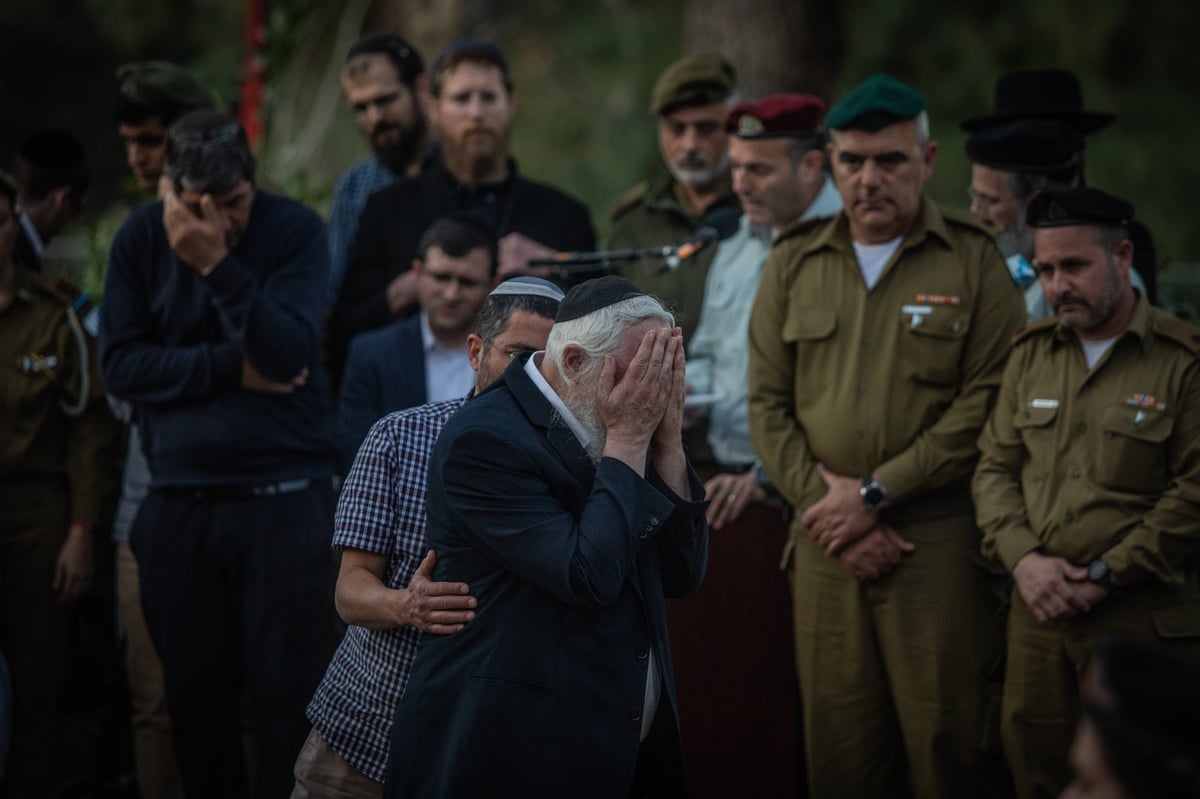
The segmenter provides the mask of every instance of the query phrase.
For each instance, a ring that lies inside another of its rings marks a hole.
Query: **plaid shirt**
[[[350,252],[356,237],[359,220],[370,195],[399,181],[402,177],[385,166],[377,156],[373,155],[346,170],[336,184],[327,228],[330,253],[330,265],[328,291],[328,302],[333,303],[336,299],[344,278]]]
[[[425,540],[427,468],[435,441],[448,420],[467,400],[461,398],[424,405],[387,415],[373,426],[359,451],[342,490],[336,511],[333,545],[387,555],[386,587],[405,588],[427,551]],[[373,780],[383,782],[394,716],[405,687],[421,633],[412,626],[380,631],[350,625],[306,711],[324,742],[355,768]]]

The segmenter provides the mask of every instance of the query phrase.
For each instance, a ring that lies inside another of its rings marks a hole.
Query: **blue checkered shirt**
[[[387,555],[386,587],[405,588],[426,553],[426,486],[428,464],[436,439],[449,419],[467,401],[462,398],[423,405],[385,416],[373,426],[358,453],[344,485],[336,511],[333,544],[338,549],[350,548]],[[411,625],[385,631],[350,625],[306,711],[324,741],[357,770],[373,780],[383,782],[393,722],[416,653],[420,632]]]
[[[361,215],[370,195],[399,181],[402,177],[385,166],[377,156],[373,155],[345,171],[336,184],[327,228],[330,253],[330,265],[328,291],[328,301],[331,305],[336,299],[346,271],[350,250],[354,243]]]

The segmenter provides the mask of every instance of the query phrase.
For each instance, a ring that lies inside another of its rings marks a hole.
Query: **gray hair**
[[[573,380],[564,372],[562,360],[565,349],[572,345],[580,348],[590,360],[583,374],[588,374],[602,364],[604,356],[610,355],[617,347],[625,330],[647,320],[660,320],[668,327],[674,327],[674,317],[658,299],[649,295],[636,295],[604,307],[578,318],[554,324],[547,340],[545,357],[555,364],[564,381],[570,384]]]
[[[254,185],[256,162],[250,148],[245,130],[234,118],[220,112],[205,109],[190,112],[175,122],[168,131],[166,171],[177,193],[185,189],[203,193],[219,194],[231,190],[243,179]]]
[[[927,110],[922,110],[913,120],[915,124],[918,144],[923,151],[929,143],[931,138],[930,131],[930,122]]]

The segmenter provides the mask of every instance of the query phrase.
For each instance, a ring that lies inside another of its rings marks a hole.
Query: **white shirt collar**
[[[563,402],[559,396],[542,375],[539,367],[545,355],[544,351],[538,351],[529,357],[524,367],[526,373],[535,385],[564,421],[575,436],[586,452],[591,442],[591,438],[575,416]]]

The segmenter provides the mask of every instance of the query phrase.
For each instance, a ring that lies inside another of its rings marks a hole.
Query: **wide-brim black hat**
[[[968,118],[961,123],[961,128],[969,133],[1023,119],[1045,119],[1067,124],[1084,134],[1096,132],[1114,122],[1117,117],[1111,113],[1083,109],[1082,93],[1078,77],[1072,72],[1061,69],[1032,69],[1006,73],[998,78],[995,87],[993,112],[987,115]]]

